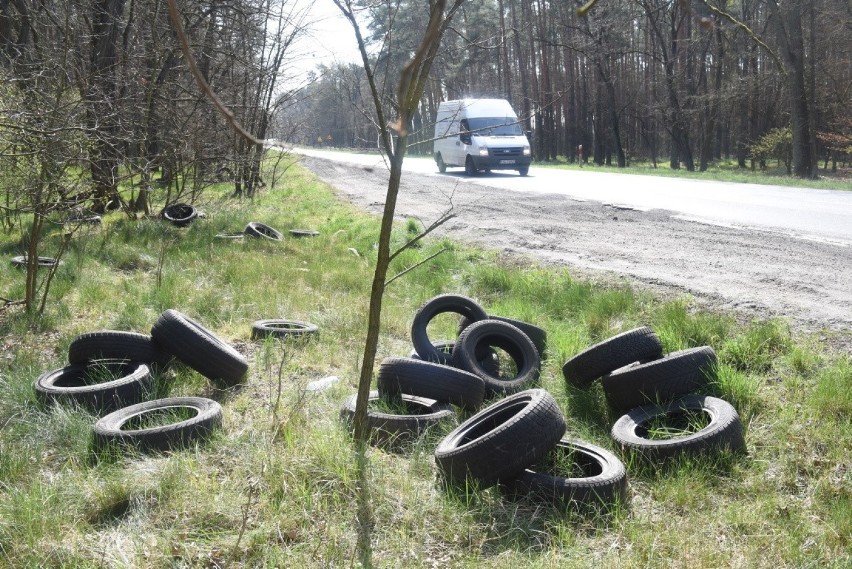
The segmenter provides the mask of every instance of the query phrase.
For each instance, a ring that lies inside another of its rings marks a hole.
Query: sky
[[[335,62],[360,62],[355,36],[351,26],[331,0],[297,0],[298,4],[305,5],[309,10],[308,18],[310,31],[309,35],[302,39],[298,46],[300,65],[305,73],[314,69],[317,65],[322,64],[328,65]]]

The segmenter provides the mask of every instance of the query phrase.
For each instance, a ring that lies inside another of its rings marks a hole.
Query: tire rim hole
[[[496,361],[496,366],[498,373],[497,377],[500,379],[509,380],[515,379],[519,374],[518,366],[514,358],[506,351],[497,347],[491,347],[495,355],[492,357],[492,361]]]
[[[176,406],[166,408],[156,409],[139,414],[130,418],[121,426],[121,430],[129,431],[149,429],[171,425],[192,419],[199,414],[198,409],[186,406]]]
[[[368,407],[370,411],[395,415],[415,415],[428,414],[433,411],[426,405],[404,399],[400,397],[387,396],[368,401]]]
[[[542,463],[533,468],[534,471],[556,477],[571,478],[587,478],[599,476],[604,472],[601,465],[588,454],[568,448],[558,447],[550,452]]]
[[[529,400],[518,400],[512,402],[504,408],[497,410],[492,414],[485,417],[476,425],[466,432],[459,442],[459,446],[477,439],[496,429],[510,420],[529,404]]]
[[[433,339],[437,338],[456,338],[457,334],[459,314],[450,312],[436,314],[429,322],[426,330],[427,336],[434,345],[441,342]],[[437,351],[450,353],[453,348],[442,348]]]
[[[300,331],[308,329],[306,326],[296,324],[288,323],[271,323],[266,325],[266,327],[278,331]]]
[[[64,374],[54,382],[54,387],[68,388],[98,385],[114,381],[129,374],[131,371],[126,363],[122,362],[100,362],[91,364],[79,372]]]
[[[709,425],[712,418],[703,410],[682,409],[652,417],[637,428],[636,432],[637,436],[650,440],[662,440],[691,435],[700,431]]]

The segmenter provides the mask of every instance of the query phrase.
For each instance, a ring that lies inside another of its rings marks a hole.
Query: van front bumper
[[[478,156],[472,155],[473,162],[478,170],[517,170],[521,168],[528,168],[531,163],[531,156]]]

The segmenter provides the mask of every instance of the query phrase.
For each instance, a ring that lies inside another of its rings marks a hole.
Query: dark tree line
[[[770,157],[782,159],[792,173],[804,177],[815,177],[819,161],[835,166],[839,157],[848,155],[852,140],[849,107],[852,78],[852,10],[847,0],[602,0],[583,18],[576,13],[580,3],[543,0],[483,0],[466,3],[444,40],[417,114],[410,125],[421,153],[429,153],[430,126],[440,101],[465,97],[497,97],[509,99],[531,132],[535,159],[577,158],[577,149],[582,144],[589,161],[624,166],[631,159],[668,162],[670,167],[704,171],[713,161],[734,157],[742,167],[753,167]],[[316,82],[305,90],[289,124],[298,126],[298,142],[342,146],[375,146],[375,120],[365,100],[364,77],[354,65],[318,68]],[[372,45],[377,48],[376,65],[386,86],[393,85],[401,63],[411,51],[416,32],[424,25],[417,0],[364,2],[369,15]]]

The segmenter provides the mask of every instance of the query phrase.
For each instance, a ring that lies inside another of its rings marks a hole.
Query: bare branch
[[[396,258],[400,254],[407,249],[410,248],[429,234],[448,221],[456,216],[456,213],[451,213],[453,208],[452,207],[444,213],[442,213],[440,217],[421,233],[409,241],[389,256],[388,260],[389,262]]]
[[[203,76],[191,51],[180,17],[175,0],[167,0],[170,18],[174,29],[180,42],[182,51],[190,67],[191,72],[200,88],[206,95],[220,113],[237,133],[249,142],[255,144],[263,144],[263,141],[256,138],[241,125],[234,115],[213,91]]]
[[[427,263],[441,254],[447,251],[446,247],[442,249],[432,255],[410,267],[397,274],[385,282],[385,287],[389,286],[393,282],[404,275],[410,272]]]
[[[706,0],[700,0],[711,12],[724,19],[741,29],[758,45],[767,51],[778,69],[783,75],[787,74],[786,68],[777,55],[765,42],[760,39],[754,31],[745,24],[729,13],[712,5]]]

